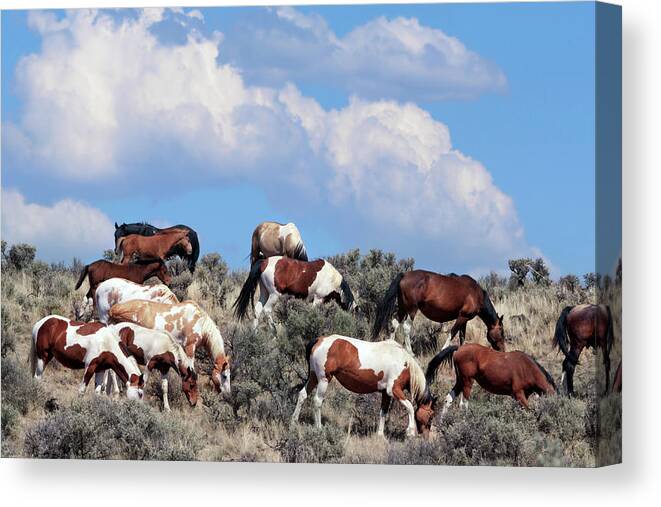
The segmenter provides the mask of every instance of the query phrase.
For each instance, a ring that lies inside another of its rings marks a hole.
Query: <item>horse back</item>
[[[567,324],[570,337],[581,342],[585,346],[603,346],[605,345],[610,323],[608,310],[605,305],[584,304],[575,306],[570,312],[567,317]]]
[[[414,270],[404,274],[400,286],[403,300],[407,306],[415,305],[429,318],[438,322],[455,319],[462,312],[470,314],[477,314],[484,303],[484,292],[474,279],[467,275],[444,275],[422,270]]]
[[[323,259],[308,262],[292,259],[288,257],[282,257],[276,261],[274,272],[274,285],[277,291],[282,294],[288,294],[300,297],[307,297],[309,293],[309,289],[326,263]]]

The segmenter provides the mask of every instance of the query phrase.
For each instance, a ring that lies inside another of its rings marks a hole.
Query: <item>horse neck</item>
[[[112,348],[111,349],[117,361],[123,368],[126,373],[126,379],[122,378],[122,374],[121,371],[114,371],[121,378],[123,382],[128,382],[132,374],[141,375],[141,373],[139,369],[133,361],[128,357],[124,353],[120,348],[118,344]]]
[[[478,315],[487,327],[489,329],[495,326],[498,322],[498,315],[488,295],[485,293],[482,307],[478,313]]]
[[[412,397],[417,404],[418,404],[424,399],[427,388],[427,384],[424,372],[415,359],[408,352],[404,351],[407,356],[407,362],[409,370],[409,388]]]

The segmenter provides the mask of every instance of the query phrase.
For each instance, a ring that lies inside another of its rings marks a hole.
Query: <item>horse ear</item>
[[[499,318],[500,323],[502,324],[504,316],[504,314],[502,315],[500,315]]]
[[[114,226],[115,224],[115,229],[118,229],[119,227],[116,221],[115,223]]]

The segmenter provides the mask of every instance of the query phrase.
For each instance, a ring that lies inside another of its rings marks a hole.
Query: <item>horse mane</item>
[[[550,374],[535,358],[528,354],[526,354],[537,366],[541,371],[544,375],[549,383],[553,386],[554,390],[556,390],[557,392],[557,387],[552,376]]]
[[[397,308],[400,296],[400,289],[399,285],[405,273],[400,272],[394,277],[383,298],[376,308],[375,320],[372,332],[372,339],[376,338],[382,330],[386,328],[389,320]]]
[[[574,307],[575,306],[566,306],[562,311],[557,321],[553,341],[553,346],[558,348],[572,364],[577,365],[578,361],[570,352],[568,349],[567,337],[567,316]]]
[[[428,387],[424,372],[416,360],[403,348],[402,349],[409,357],[407,362],[409,370],[410,380],[410,391],[417,404],[426,403],[431,399],[431,393]]]
[[[489,296],[486,290],[482,289],[483,293],[483,304],[481,313],[481,317],[486,317],[490,319],[490,323],[498,322],[499,318],[497,313]]]
[[[349,286],[344,277],[343,276],[340,284],[340,288],[345,298],[345,303],[348,311],[350,309],[352,304],[355,300],[352,292]]]
[[[299,260],[308,262],[308,255],[305,246],[301,240],[296,246],[292,255],[294,259],[295,259]]]
[[[220,331],[215,323],[205,311],[198,307],[198,311],[202,314],[202,333],[205,337],[208,350],[214,359],[220,354],[225,355],[224,342]]]

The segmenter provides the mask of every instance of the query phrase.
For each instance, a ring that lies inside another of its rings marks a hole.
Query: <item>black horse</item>
[[[187,262],[190,272],[193,273],[198,259],[200,251],[198,237],[196,231],[189,227],[184,225],[178,225],[161,229],[144,222],[142,223],[135,223],[119,225],[115,222],[115,251],[117,254],[117,246],[119,238],[132,234],[136,234],[144,236],[152,236],[161,232],[166,232],[178,229],[188,231],[187,237],[192,247],[192,253],[188,254],[183,250],[174,252],[174,255],[177,255]]]

